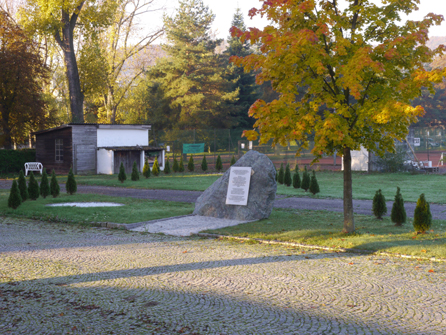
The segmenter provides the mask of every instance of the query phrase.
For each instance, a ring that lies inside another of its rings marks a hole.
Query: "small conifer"
[[[320,192],[320,190],[315,173],[314,169],[312,172],[312,176],[311,177],[309,189],[312,194],[314,195]]]
[[[372,204],[374,214],[378,219],[382,219],[382,216],[387,213],[387,209],[386,202],[385,198],[380,189],[376,192],[376,193],[373,199],[373,206]]]
[[[288,163],[286,166],[284,177],[284,183],[287,187],[291,186],[292,182],[291,174],[290,169],[290,167]]]
[[[276,183],[278,180],[278,176],[279,172],[276,168],[275,170],[276,172],[275,177]]]
[[[167,159],[166,158],[164,170],[163,172],[166,174],[169,174],[171,172],[169,160]]]
[[[45,169],[43,169],[42,176],[40,184],[40,195],[44,198],[50,194],[50,189],[48,180],[48,176]]]
[[[305,192],[309,189],[310,185],[310,176],[307,169],[307,166],[305,166],[304,171],[302,176],[301,187],[301,188],[305,190]]]
[[[131,180],[134,181],[138,181],[139,179],[139,173],[136,161],[134,161],[132,169]]]
[[[298,164],[296,164],[294,170],[295,173],[299,173],[299,169]]]
[[[20,193],[22,201],[22,202],[27,200],[29,197],[28,192],[28,188],[26,183],[26,179],[22,170],[20,170],[18,181],[18,186]]]
[[[53,169],[52,173],[50,185],[50,190],[51,194],[55,199],[60,193],[60,187],[58,184],[58,183],[55,172]]]
[[[402,226],[402,224],[406,222],[406,212],[404,206],[404,201],[402,196],[400,192],[400,188],[398,186],[397,188],[397,192],[395,196],[395,201],[394,201],[391,213],[391,221],[395,223],[395,226]]]
[[[203,172],[206,172],[208,168],[208,165],[206,160],[206,156],[204,155],[203,154],[203,159],[201,164],[201,168]]]
[[[188,167],[189,172],[193,172],[194,170],[194,161],[193,156],[191,153],[190,158],[188,162],[187,169]]]
[[[234,165],[236,162],[235,156],[233,154],[230,162],[230,166]]]
[[[72,168],[70,168],[66,184],[66,191],[71,195],[77,192],[77,184],[73,173]]]
[[[122,161],[121,163],[118,176],[118,180],[121,181],[122,184],[127,178],[125,171],[125,169]]]
[[[180,159],[178,171],[182,173],[183,172],[185,171],[184,166],[183,157],[182,155]]]
[[[179,171],[179,167],[177,158],[175,157],[174,156],[172,171],[173,169],[173,172],[177,173]]]
[[[425,196],[424,194],[421,194],[419,199],[418,199],[414,214],[414,219],[413,223],[414,229],[418,232],[426,232],[431,227],[432,223],[432,216],[430,210],[430,206],[428,202],[426,201]]]
[[[22,204],[22,199],[20,193],[20,189],[19,191],[18,185],[15,179],[14,178],[10,192],[10,194],[8,200],[8,207],[15,209],[20,206],[21,202]]]
[[[220,155],[218,155],[215,165],[215,169],[219,172],[223,169],[222,161]]]
[[[154,176],[158,176],[160,173],[160,169],[158,159],[156,156],[155,159],[154,163],[152,167],[152,173]]]
[[[146,158],[145,163],[143,167],[143,175],[145,178],[149,178],[150,176],[150,166],[147,159]]]
[[[297,188],[296,189],[300,188],[301,184],[300,176],[298,172],[295,172],[293,175],[293,188]]]
[[[28,184],[28,190],[29,198],[32,200],[36,200],[39,196],[39,187],[38,183],[35,178],[33,173],[31,170],[30,174],[30,178]]]
[[[281,184],[284,184],[284,171],[283,164],[282,162],[279,170],[278,177],[277,181]]]

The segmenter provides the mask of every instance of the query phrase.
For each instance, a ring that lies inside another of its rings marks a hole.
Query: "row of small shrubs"
[[[432,215],[430,211],[430,205],[426,200],[424,194],[421,194],[417,202],[414,214],[414,219],[413,223],[414,229],[418,232],[426,232],[432,226]],[[400,188],[397,186],[397,191],[392,208],[391,215],[391,221],[397,226],[401,226],[405,223],[407,218],[403,198],[400,192]],[[382,216],[386,214],[387,212],[386,200],[380,189],[374,195],[372,209],[374,214],[377,218],[382,220]]]
[[[185,171],[183,160],[183,157],[181,156],[179,163],[177,159],[174,155],[172,170],[171,171],[169,160],[166,160],[164,170],[164,174],[168,174],[172,172],[176,173]],[[149,178],[151,175],[158,176],[160,173],[160,169],[157,157],[155,159],[154,163],[151,170],[147,159],[145,162],[142,173],[145,178]],[[131,180],[135,181],[139,180],[139,173],[136,161],[134,161],[132,169]],[[123,163],[121,163],[118,178],[122,184],[127,178]],[[191,155],[187,165],[187,169],[192,173],[195,169],[195,165],[193,155]],[[218,155],[215,165],[215,169],[219,172],[223,169],[222,161],[220,155]],[[201,166],[201,170],[205,173],[208,169],[208,164],[205,156],[203,156]],[[231,167],[236,161],[233,155],[230,163]]]
[[[19,172],[18,183],[14,178],[8,200],[8,207],[15,209],[19,207],[23,202],[29,199],[31,200],[35,200],[41,196],[44,198],[51,194],[55,199],[60,193],[60,188],[57,181],[56,175],[54,169],[52,172],[50,184],[48,181],[48,176],[46,170],[43,170],[40,185],[40,187],[31,170],[29,180],[27,185],[23,171]],[[66,185],[67,192],[71,195],[77,192],[77,186],[72,169],[70,169]]]
[[[303,172],[302,179],[300,178],[298,165],[295,166],[294,173],[292,179],[291,176],[290,166],[291,165],[287,164],[285,170],[282,163],[279,170],[276,174],[276,181],[288,187],[292,186],[297,189],[300,188],[307,192],[308,190],[314,195],[320,192],[320,190],[316,176],[315,171],[312,171],[312,175],[310,178],[310,174],[308,171],[306,165]]]

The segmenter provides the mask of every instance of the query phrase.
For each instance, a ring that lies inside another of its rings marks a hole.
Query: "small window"
[[[58,162],[63,162],[63,140],[61,139],[56,139],[55,142],[55,161]]]

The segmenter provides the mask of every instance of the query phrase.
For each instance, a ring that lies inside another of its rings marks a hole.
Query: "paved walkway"
[[[65,225],[7,218],[0,220],[0,334],[247,334],[351,335],[356,334],[444,334],[446,327],[446,271],[443,263],[438,264],[383,257],[332,253],[274,246],[171,236]]]

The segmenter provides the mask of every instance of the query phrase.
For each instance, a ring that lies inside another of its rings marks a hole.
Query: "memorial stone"
[[[197,215],[228,219],[246,221],[257,220],[268,218],[271,213],[276,194],[277,186],[275,179],[276,171],[274,165],[267,156],[256,151],[248,151],[245,155],[240,158],[224,175],[211,185],[197,200],[195,206],[194,214]],[[231,168],[234,173],[230,183]],[[244,205],[234,204],[238,202]],[[246,186],[249,188],[246,193]]]

